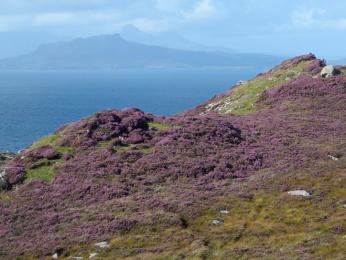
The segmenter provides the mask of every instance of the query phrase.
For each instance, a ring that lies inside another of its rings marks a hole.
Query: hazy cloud
[[[218,12],[218,10],[212,0],[200,0],[200,1],[196,3],[192,10],[185,12],[184,10],[182,13],[184,18],[188,20],[196,20],[210,18],[216,16]]]

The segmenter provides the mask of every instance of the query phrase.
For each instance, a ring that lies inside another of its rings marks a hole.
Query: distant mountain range
[[[279,62],[282,59],[279,57],[261,54],[253,54],[231,53],[208,51],[200,51],[182,50],[127,41],[117,34],[111,35],[103,35],[86,38],[80,38],[70,41],[47,44],[41,46],[31,53],[26,55],[0,60],[0,69],[58,70],[79,69],[109,69],[132,68],[138,68],[161,67],[159,68],[182,67],[250,67],[267,68]]]

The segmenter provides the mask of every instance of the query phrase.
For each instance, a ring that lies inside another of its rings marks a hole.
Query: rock
[[[3,172],[0,172],[0,190],[5,189],[7,189],[8,185],[8,183],[5,177],[5,171],[1,171]]]
[[[216,220],[216,219],[212,221],[213,226],[214,225],[218,225],[222,223],[220,220]]]
[[[244,80],[240,80],[236,83],[236,87],[237,86],[243,85],[248,83],[248,81]]]
[[[92,253],[89,255],[89,259],[91,259],[97,256],[97,253]]]
[[[228,210],[220,210],[220,213],[223,214],[229,214],[231,212]]]
[[[109,242],[103,241],[102,242],[96,243],[95,242],[95,246],[103,249],[108,248],[110,247],[108,243]]]
[[[308,191],[302,190],[295,190],[293,191],[289,191],[288,194],[292,196],[296,196],[309,197],[311,196],[310,193],[306,192]]]
[[[331,77],[337,74],[337,72],[335,68],[333,67],[335,66],[329,65],[325,66],[322,70],[320,74],[322,76],[320,77],[326,78]]]
[[[52,255],[52,259],[58,259],[58,254],[56,253]]]
[[[83,260],[83,257],[71,257],[71,259],[76,260]]]
[[[339,152],[331,152],[333,153],[329,153],[328,156],[329,158],[335,161],[336,161],[340,160],[343,156],[343,154]]]
[[[13,158],[14,160],[15,154],[6,152],[2,153],[0,151],[0,169],[1,171],[1,167],[5,165],[6,162],[12,160]]]
[[[340,159],[336,157],[331,155],[328,155],[329,158],[335,161],[338,161]]]

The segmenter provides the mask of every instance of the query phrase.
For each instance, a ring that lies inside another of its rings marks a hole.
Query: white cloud
[[[33,21],[33,25],[38,26],[63,25],[68,24],[69,24],[78,22],[80,18],[77,14],[71,13],[66,13],[62,12],[64,13],[49,13],[39,14],[35,16],[34,17]]]
[[[332,18],[327,16],[327,11],[323,9],[309,9],[307,10],[296,10],[292,12],[291,19],[292,24],[295,28],[308,29],[333,29],[342,30],[346,29],[346,18]]]
[[[218,10],[212,1],[213,0],[200,0],[193,8],[192,10],[186,12],[182,12],[183,17],[188,20],[197,20],[209,18],[216,16],[218,12]]]
[[[323,17],[327,12],[326,10],[322,9],[306,9],[304,10],[294,10],[291,16],[291,19],[294,26],[299,27],[308,28],[313,26],[323,21]]]

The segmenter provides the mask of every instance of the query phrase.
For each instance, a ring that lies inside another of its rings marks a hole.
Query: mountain
[[[2,259],[41,259],[45,258],[72,259],[76,257],[111,259],[343,259],[345,255],[346,212],[345,207],[346,183],[346,67],[333,70],[313,55],[309,54],[288,60],[248,81],[244,82],[192,109],[173,116],[162,117],[146,113],[138,109],[110,110],[101,111],[79,121],[63,126],[51,135],[39,140],[7,162],[1,175],[7,189],[0,192],[0,255]]]
[[[130,68],[167,67],[251,67],[266,68],[278,62],[281,58],[269,55],[255,54],[233,54],[176,50],[163,47],[152,46],[131,42],[125,41],[117,34],[113,35],[105,35],[86,38],[81,38],[71,41],[43,45],[30,54],[8,59],[0,60],[0,69],[30,69],[34,70],[57,69],[107,69]]]
[[[213,51],[218,52],[220,51],[228,53],[234,53],[234,50],[222,47],[216,47],[206,46],[189,40],[185,38],[177,32],[164,32],[152,34],[141,31],[136,27],[132,25],[125,25],[120,33],[121,37],[126,40],[131,42],[135,42],[144,44],[165,47],[175,49],[185,50],[200,51]]]

